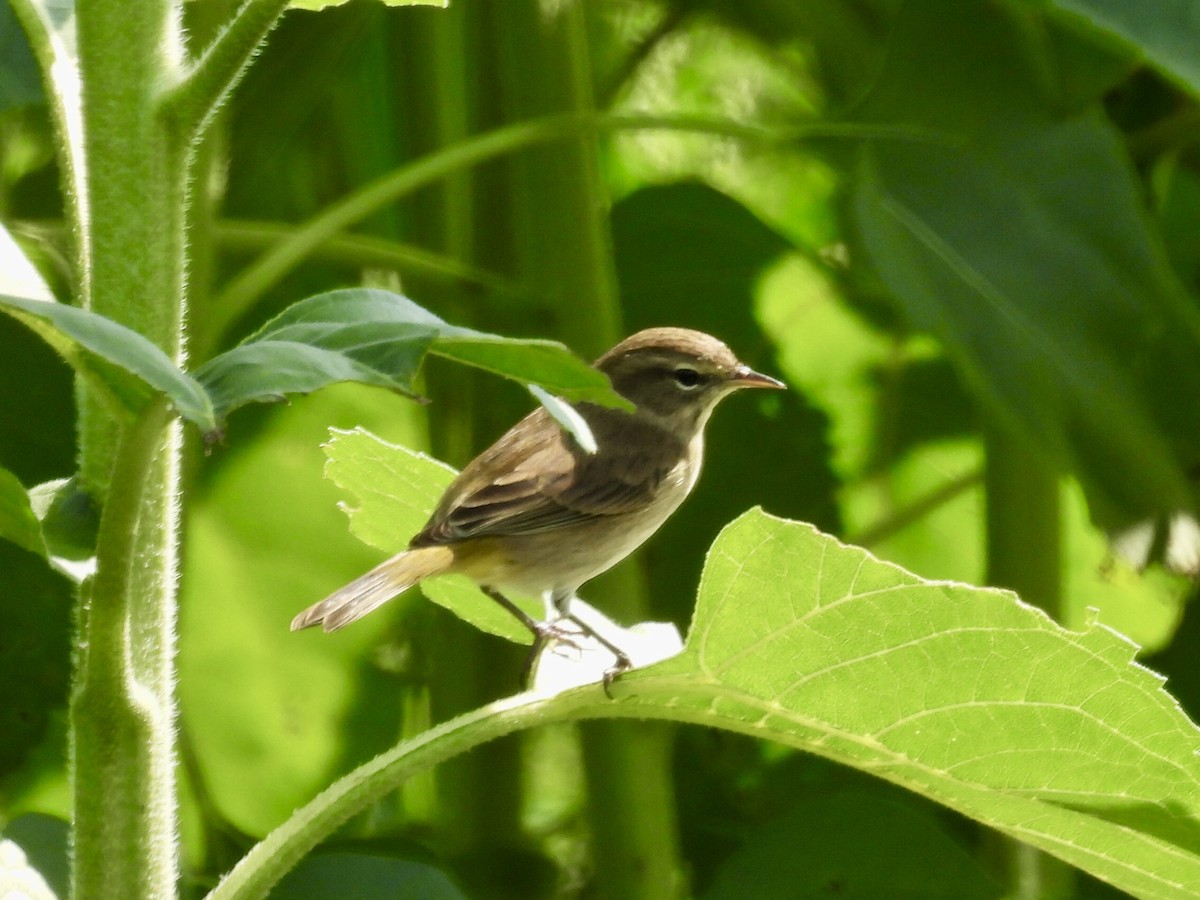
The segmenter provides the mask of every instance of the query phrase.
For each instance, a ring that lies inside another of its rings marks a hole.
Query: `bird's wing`
[[[447,491],[429,523],[413,541],[413,546],[454,542],[464,538],[535,533],[628,512],[649,503],[686,450],[674,436],[654,426],[632,422],[626,413],[588,406],[585,413],[601,451],[587,455],[539,408],[468,465]],[[653,429],[652,436],[630,433],[637,428]]]

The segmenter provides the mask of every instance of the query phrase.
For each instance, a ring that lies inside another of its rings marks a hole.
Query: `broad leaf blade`
[[[334,430],[332,439],[324,446],[327,457],[326,476],[354,497],[354,503],[347,505],[352,533],[364,542],[391,554],[403,549],[425,523],[441,495],[456,473],[448,466],[427,456],[387,442],[359,428],[353,431]],[[484,631],[521,643],[529,643],[532,637],[516,620],[461,576],[447,576],[424,583],[421,588],[429,598]],[[525,602],[521,604],[533,615],[542,615],[541,604]]]
[[[138,333],[107,318],[73,306],[0,294],[0,308],[29,327],[61,355],[76,372],[85,377],[122,410],[137,413],[156,394],[164,395],[182,417],[210,432],[216,425],[208,396],[197,382],[177,367],[162,350]]]
[[[1191,897],[1200,881],[1200,732],[1163,688],[1163,679],[1134,663],[1135,646],[1099,624],[1082,633],[1069,632],[1009,593],[946,582],[930,582],[820,533],[806,524],[777,519],[755,510],[728,525],[712,548],[701,586],[699,604],[685,654],[629,678],[633,702],[662,702],[656,687],[675,693],[669,703],[695,706],[696,720],[783,742],[852,765],[920,793],[1035,846],[1139,896]]]
[[[605,377],[555,342],[507,338],[452,326],[401,295],[374,289],[345,289],[317,295],[294,304],[234,348],[206,363],[195,374],[211,393],[220,420],[244,404],[312,391],[337,382],[359,381],[412,395],[415,381],[426,355],[432,352],[525,383],[534,383],[570,399],[622,404]]]
[[[914,324],[939,336],[969,385],[988,403],[994,415],[1029,434],[1063,467],[1075,469],[1086,486],[1094,517],[1107,526],[1191,505],[1187,472],[1196,460],[1190,425],[1200,413],[1200,326],[1180,284],[1169,270],[1150,226],[1124,144],[1098,106],[1065,114],[1027,63],[1036,50],[1019,18],[997,6],[978,6],[978,15],[963,16],[957,3],[932,2],[904,6],[894,25],[886,65],[857,113],[865,123],[921,125],[941,138],[917,141],[868,141],[854,160],[850,209],[863,252]]]
[[[555,395],[573,402],[590,401],[630,409],[629,402],[613,391],[606,377],[598,371],[570,354],[562,344],[549,340],[501,338],[464,329],[443,332],[432,348],[432,353],[523,383],[536,385]]]
[[[1107,38],[1116,38],[1137,57],[1143,57],[1151,64],[1195,95],[1200,95],[1200,60],[1195,51],[1200,42],[1200,15],[1193,0],[1163,0],[1150,4],[1132,4],[1122,0],[1037,0],[1037,6],[1048,6],[1070,18],[1083,21]]]

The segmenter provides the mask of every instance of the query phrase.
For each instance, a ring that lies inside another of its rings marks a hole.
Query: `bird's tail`
[[[454,552],[449,546],[429,546],[401,552],[297,615],[291,623],[291,630],[296,631],[319,623],[327,633],[336,630],[362,617],[424,579],[448,572],[454,561]]]

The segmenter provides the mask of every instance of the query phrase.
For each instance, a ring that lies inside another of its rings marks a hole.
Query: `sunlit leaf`
[[[217,452],[205,462],[205,487],[189,505],[188,544],[182,588],[179,661],[181,713],[187,725],[191,747],[208,779],[208,801],[240,831],[257,836],[272,828],[328,781],[329,773],[369,758],[395,741],[406,678],[396,673],[395,619],[380,612],[331,637],[320,632],[292,633],[287,626],[295,613],[374,564],[382,556],[347,533],[345,517],[336,506],[343,493],[320,476],[325,460],[319,448],[332,420],[360,421],[394,436],[406,417],[420,417],[420,410],[394,396],[343,385],[279,410],[247,412],[256,440],[238,443],[237,452]]]
[[[456,474],[453,469],[427,455],[388,443],[360,429],[336,432],[325,447],[328,460],[326,475],[354,498],[346,507],[351,519],[351,531],[361,540],[390,554],[403,549],[428,519],[441,495]],[[531,635],[514,618],[462,576],[444,576],[422,584],[421,590],[431,599],[482,630],[521,643],[530,643]],[[518,600],[530,615],[540,616],[543,611],[541,603]]]
[[[248,856],[245,875],[221,896],[237,896],[257,879],[270,879],[271,859],[296,857],[361,806],[427,765],[514,730],[561,719],[609,717],[658,718],[730,730],[807,751],[856,768],[926,797],[1068,862],[1137,897],[1191,899],[1200,880],[1200,733],[1163,687],[1163,679],[1134,662],[1135,645],[1099,624],[1071,632],[1006,591],[922,579],[802,524],[751,510],[725,528],[712,547],[701,584],[694,622],[683,654],[618,678],[610,700],[595,685],[553,696],[529,694],[498,702],[388,751],[340,780]]]
[[[690,720],[727,727],[815,752],[907,787],[1058,857],[1138,896],[1192,897],[1200,876],[1200,732],[1163,688],[1162,678],[1134,663],[1135,645],[1100,625],[1071,633],[1007,592],[925,580],[805,526],[752,511],[727,526],[711,550],[686,654],[629,678],[629,700],[637,705],[669,702]]]

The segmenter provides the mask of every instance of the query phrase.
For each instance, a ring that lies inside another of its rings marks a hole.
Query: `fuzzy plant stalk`
[[[104,378],[81,379],[78,389],[79,483],[101,510],[94,575],[81,584],[78,633],[70,707],[70,766],[73,802],[71,891],[75,897],[174,897],[178,873],[174,743],[175,723],[174,669],[182,427],[166,401],[137,402],[105,388]],[[190,48],[182,28],[183,0],[78,0],[72,10],[35,0],[12,0],[41,66],[54,113],[70,229],[76,241],[77,304],[118,322],[152,341],[180,368],[186,361],[187,210],[190,159],[205,124],[227,95],[287,0],[248,0],[233,13],[218,37],[205,49]]]
[[[174,671],[178,527],[180,506],[180,426],[156,403],[132,421],[116,419],[100,394],[83,385],[78,395],[80,468],[84,487],[102,506],[96,575],[85,584],[70,713],[72,791],[74,800],[72,890],[74,896],[168,897],[174,894],[177,875],[174,737]],[[119,0],[82,0],[76,8],[83,123],[83,197],[78,201],[81,305],[140,332],[182,365],[185,352],[185,229],[187,145],[160,114],[159,92],[177,78],[185,61],[179,6],[164,1],[129,4]]]

